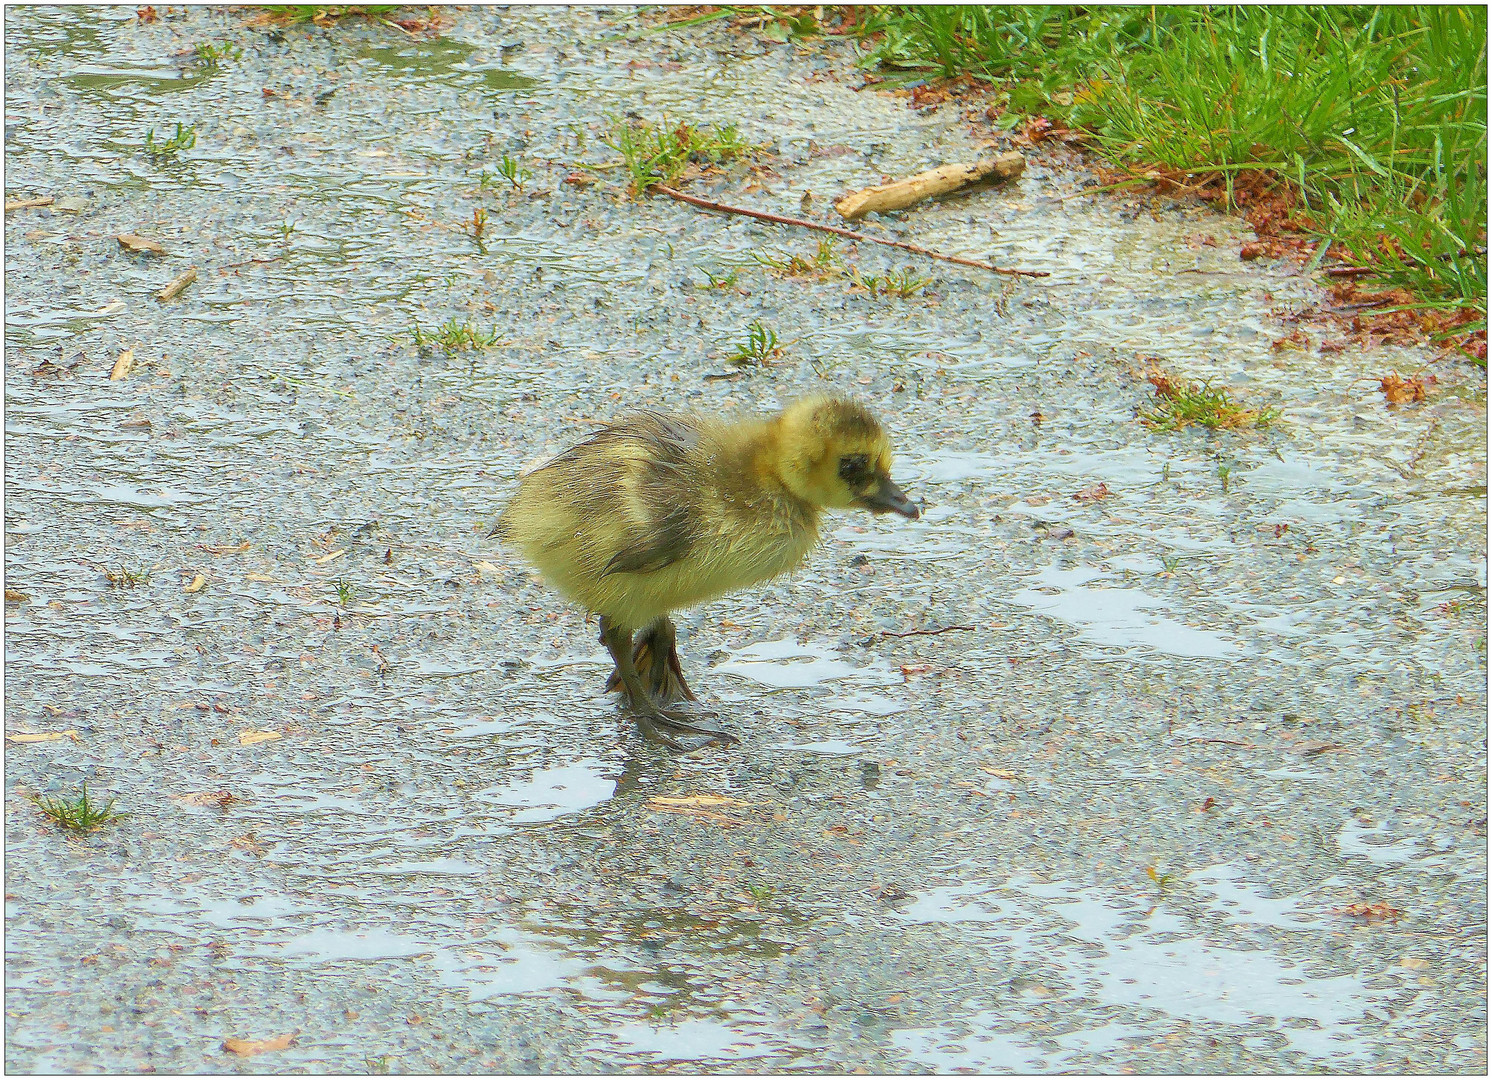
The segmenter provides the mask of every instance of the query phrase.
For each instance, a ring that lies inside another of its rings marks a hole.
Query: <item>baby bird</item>
[[[518,550],[563,594],[600,616],[601,638],[616,664],[607,689],[622,690],[644,736],[680,750],[675,733],[707,735],[720,742],[736,741],[725,733],[691,724],[670,702],[695,698],[682,676],[670,614],[796,569],[816,542],[823,509],[858,508],[917,519],[918,508],[890,478],[891,448],[879,422],[867,408],[843,397],[819,396],[796,402],[774,418],[731,421],[648,412],[636,413],[607,427],[526,475],[491,533]]]

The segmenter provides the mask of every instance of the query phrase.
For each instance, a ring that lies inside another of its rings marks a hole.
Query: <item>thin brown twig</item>
[[[226,264],[220,269],[234,268],[252,264],[262,264],[277,261],[283,257],[283,255],[279,255],[267,258],[253,258],[243,261],[230,264]]]
[[[1006,275],[1038,278],[1050,276],[1049,272],[1006,269],[982,261],[944,254],[907,242],[875,237],[840,227],[768,212],[755,210],[689,195],[663,184],[653,183],[649,188],[676,200],[719,212],[746,216],[774,223],[791,225],[842,236],[859,241],[864,241],[899,248],[940,260]]]
[[[881,636],[898,638],[923,635],[928,636],[933,636],[952,631],[975,631],[977,627],[970,625],[952,625],[936,629],[921,629],[902,632],[896,632],[884,630],[880,631]]]
[[[1257,748],[1256,744],[1249,742],[1221,738],[1203,737],[1189,737],[1188,742],[1205,743],[1215,743],[1241,747],[1244,748]]]

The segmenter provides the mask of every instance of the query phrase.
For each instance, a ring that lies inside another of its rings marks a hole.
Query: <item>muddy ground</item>
[[[598,141],[610,114],[729,123],[776,156],[693,182],[704,195],[829,221],[839,192],[979,152],[955,104],[924,111],[861,85],[849,45],[782,45],[712,27],[657,33],[626,9],[465,10],[434,36],[363,23],[272,30],[239,11],[173,9],[147,24],[130,8],[6,8],[6,195],[59,201],[6,213],[6,588],[6,733],[72,733],[6,747],[7,1069],[57,1071],[1485,1071],[1485,376],[1428,350],[1372,348],[1275,347],[1323,295],[1289,266],[1240,262],[1241,223],[1183,202],[1082,193],[1096,181],[1067,151],[1036,152],[1020,182],[869,222],[866,230],[1053,276],[1016,281],[862,244],[839,250],[865,276],[911,267],[935,281],[908,299],[775,274],[751,256],[814,253],[816,236],[625,195],[618,169],[580,186],[565,178],[617,157]],[[484,535],[522,466],[633,406],[758,411],[823,387],[855,392],[886,417],[920,522],[838,516],[803,571],[681,618],[685,671],[740,745],[673,757],[644,744],[601,685],[609,667],[589,624]],[[1138,423],[1147,357],[1282,415],[1264,430],[1153,432]],[[128,816],[77,838],[38,812],[33,795],[74,795],[82,783]],[[756,319],[787,347],[772,366],[714,379]],[[413,341],[453,319],[496,334],[498,347],[451,353]],[[1427,402],[1389,407],[1377,380],[1426,366],[1436,377]],[[181,122],[197,140],[172,155],[146,151]],[[200,275],[175,301],[153,295],[188,265]],[[121,232],[158,239],[166,255],[123,251]],[[497,176],[504,154],[532,174],[516,189]],[[203,64],[194,46],[227,42],[242,52]],[[134,372],[108,379],[124,348]]]

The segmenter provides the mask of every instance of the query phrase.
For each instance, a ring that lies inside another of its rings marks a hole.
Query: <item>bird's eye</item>
[[[853,485],[863,481],[869,476],[869,457],[865,454],[853,454],[842,457],[839,462],[838,474],[841,479]]]

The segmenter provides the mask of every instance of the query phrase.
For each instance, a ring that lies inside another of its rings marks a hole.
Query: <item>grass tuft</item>
[[[196,138],[195,127],[184,127],[178,121],[175,126],[175,133],[169,140],[156,141],[153,127],[146,134],[143,146],[145,152],[153,156],[171,156],[184,149],[189,149],[195,145]]]
[[[773,256],[760,253],[753,253],[754,260],[784,277],[799,279],[823,280],[841,275],[844,271],[844,264],[838,252],[834,238],[826,237],[819,240],[816,252],[808,258],[800,255],[782,256]]]
[[[1259,410],[1245,408],[1233,402],[1225,389],[1212,387],[1209,383],[1185,383],[1159,371],[1151,371],[1146,377],[1154,388],[1154,395],[1148,407],[1141,407],[1138,418],[1146,427],[1160,431],[1178,431],[1194,425],[1214,429],[1266,428],[1280,417],[1280,410],[1272,407]],[[1220,476],[1226,492],[1227,474],[1220,471]]]
[[[462,351],[488,349],[500,344],[495,325],[485,333],[473,327],[470,322],[459,322],[454,316],[435,330],[422,329],[418,324],[413,324],[410,329],[416,348],[423,353],[437,346],[448,354]]]
[[[220,43],[197,43],[194,48],[196,62],[201,68],[216,69],[225,60],[241,60],[243,54],[242,49],[230,42],[225,41]]]
[[[884,295],[906,299],[920,292],[935,279],[928,277],[918,276],[909,267],[883,275],[864,276],[856,269],[851,272],[853,287],[863,289],[871,296]]]
[[[780,344],[776,332],[765,326],[760,320],[756,320],[748,327],[746,339],[735,344],[731,351],[724,356],[727,362],[738,367],[753,366],[765,366],[783,354],[785,348]]]
[[[38,795],[33,799],[41,811],[60,825],[71,830],[88,831],[126,815],[114,811],[115,799],[110,799],[107,804],[100,805],[89,798],[85,781],[80,795],[75,799]]]
[[[149,583],[153,572],[147,567],[132,567],[121,564],[116,570],[105,570],[105,578],[113,587],[128,588],[133,588]]]
[[[323,28],[330,28],[345,18],[353,17],[388,24],[387,16],[397,11],[401,5],[264,5],[263,9],[269,21],[286,26],[303,24],[308,22]]]
[[[609,133],[601,138],[603,143],[622,155],[624,165],[631,178],[628,191],[639,197],[655,182],[675,187],[692,169],[701,170],[737,159],[757,149],[741,138],[735,125],[711,125],[708,130],[683,122],[673,124],[666,120],[656,125],[647,121],[615,118]]]

